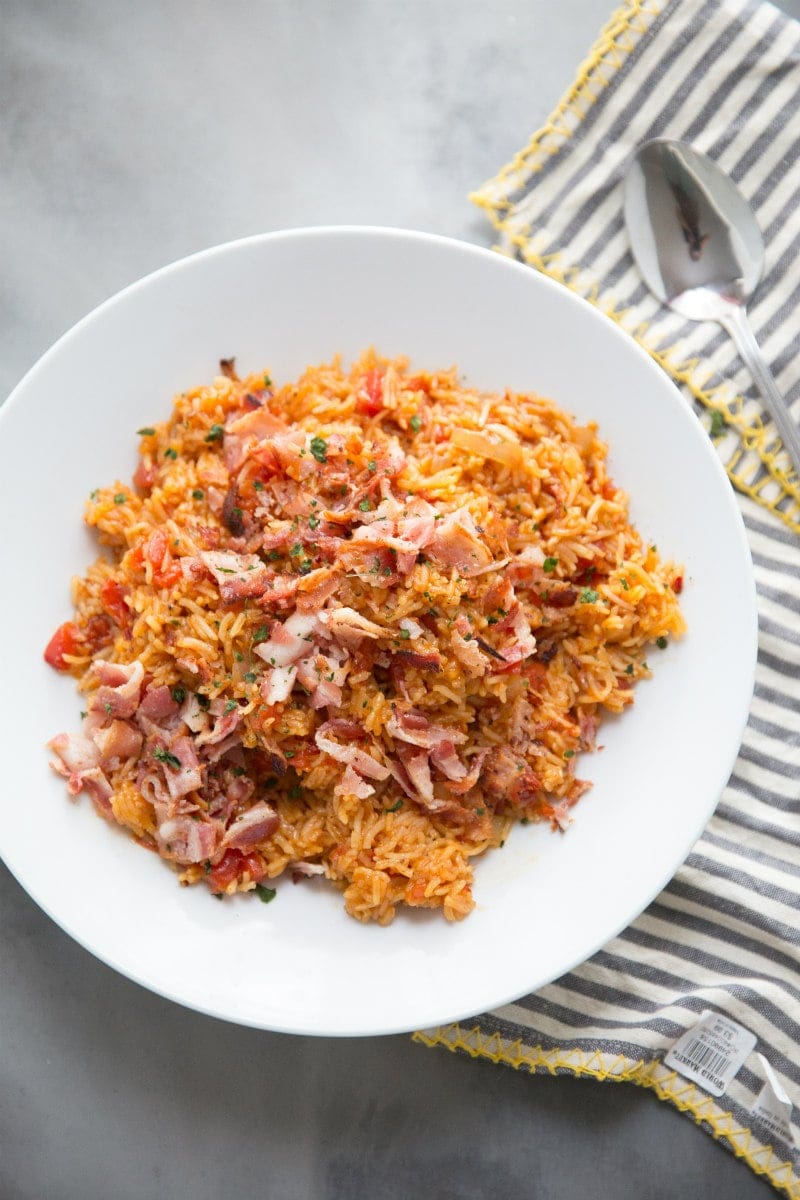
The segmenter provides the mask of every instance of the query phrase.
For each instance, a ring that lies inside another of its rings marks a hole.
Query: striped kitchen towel
[[[622,215],[621,181],[630,152],[638,143],[657,136],[685,139],[713,156],[740,186],[755,208],[767,245],[766,274],[750,308],[756,332],[784,395],[800,418],[800,171],[800,26],[768,4],[726,0],[632,0],[612,18],[569,93],[527,147],[475,196],[500,231],[500,247],[577,290],[615,318],[672,374],[716,442],[739,496],[753,554],[759,598],[760,645],[754,698],[740,756],[714,816],[675,879],[640,918],[583,966],[533,995],[473,1020],[418,1034],[417,1039],[537,1072],[568,1073],[638,1083],[675,1104],[787,1194],[800,1200],[800,542],[800,482],[791,472],[732,344],[715,324],[688,324],[650,298],[632,261]]]

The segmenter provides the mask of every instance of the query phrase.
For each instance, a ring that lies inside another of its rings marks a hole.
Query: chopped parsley
[[[588,588],[584,588],[580,593],[579,602],[582,604],[589,604],[597,602],[598,598],[598,594],[596,590]]]
[[[724,432],[725,426],[725,422],[722,414],[720,410],[716,409],[712,411],[710,428],[709,433],[712,438],[718,437]]]
[[[170,688],[170,693],[175,703],[180,705],[185,701],[186,691],[182,686],[174,686]]]
[[[564,758],[567,759],[574,757],[575,751],[570,749],[564,752]]]
[[[316,434],[310,441],[309,446],[312,455],[318,463],[323,464],[327,462],[327,444],[326,440]]]
[[[255,682],[256,678],[256,674],[252,671],[248,671],[243,677],[245,681],[250,682]]]
[[[210,443],[222,440],[224,432],[223,425],[216,423],[211,426],[204,440],[206,443]]]
[[[403,799],[401,798],[395,802],[395,804],[385,810],[387,812],[395,812],[399,810],[403,805]]]
[[[154,436],[156,432],[154,428],[150,427],[143,427],[136,431],[139,436]]]
[[[260,884],[256,884],[255,890],[260,900],[264,903],[269,903],[276,897],[277,893],[276,889],[267,887]]]
[[[489,616],[487,619],[487,624],[491,626],[498,623],[498,617],[494,616]]]
[[[267,640],[269,636],[269,632],[267,626],[263,625],[258,627],[253,634],[251,639],[253,644]]]
[[[657,638],[656,642],[657,646],[661,649],[666,649],[668,642],[666,637],[662,635]]]
[[[376,471],[377,467],[375,460],[370,460],[368,463],[368,470],[372,473]]]
[[[415,433],[420,431],[422,425],[422,421],[419,415],[415,413],[410,419],[409,423],[411,428]]]
[[[244,655],[239,651],[235,651],[234,657],[237,662],[243,662]]]
[[[238,706],[236,700],[231,699],[226,702],[224,710],[224,716],[234,711]]]
[[[543,570],[547,573],[552,573],[558,565],[558,559],[555,557],[549,556],[545,558],[543,565]]]
[[[290,552],[290,557],[298,557],[303,554],[303,547],[301,543],[297,543],[291,547]]]
[[[267,556],[270,561],[275,561],[281,557],[280,552],[274,549],[269,552]]]
[[[268,388],[272,386],[272,382],[271,378],[269,374],[264,374],[263,381],[264,387]]]
[[[156,747],[153,752],[153,757],[157,760],[164,763],[172,768],[176,770],[181,768],[181,763],[178,757],[165,749],[160,747]]]
[[[253,487],[255,491],[260,491],[264,490],[264,484],[259,480],[255,480],[253,483]]]
[[[369,499],[365,498],[360,502],[358,506],[359,510],[363,512],[367,512],[371,511],[371,504]]]
[[[172,447],[168,447],[165,451],[165,457],[175,460],[177,459],[178,455],[177,451]]]
[[[405,640],[410,639],[410,631],[404,628],[399,630],[399,634],[400,638]]]
[[[117,493],[114,497],[114,503],[120,505],[125,503],[127,498],[124,493]]]
[[[90,500],[95,501],[97,498],[99,489],[93,489],[89,495]]]
[[[625,577],[621,577],[620,582],[624,590],[627,591],[629,590],[629,582]]]
[[[632,663],[629,663],[624,672],[629,676],[634,674],[634,668]]]
[[[311,530],[315,530],[320,524],[320,520],[317,516],[312,514],[308,520],[308,525]]]

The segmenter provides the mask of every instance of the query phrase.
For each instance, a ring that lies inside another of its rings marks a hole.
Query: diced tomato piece
[[[113,579],[107,579],[101,589],[100,597],[102,606],[115,623],[122,628],[127,628],[130,622],[131,612],[128,606],[124,601],[130,590]]]
[[[142,458],[137,467],[134,473],[133,478],[134,485],[141,491],[146,493],[151,490],[156,478],[156,467],[154,463],[148,459]]]
[[[683,587],[683,577],[679,575],[673,580],[672,587],[675,594],[681,594]]]
[[[56,631],[50,640],[44,652],[45,661],[56,670],[67,672],[70,668],[70,664],[64,660],[64,655],[77,655],[83,652],[85,647],[81,633],[77,625],[73,622],[65,622]]]
[[[168,539],[163,530],[157,529],[151,535],[144,550],[144,554],[153,567],[153,581],[156,587],[171,587],[182,577],[182,571],[179,564],[172,560],[168,550]]]
[[[374,416],[383,409],[383,373],[376,369],[371,369],[364,377],[363,386],[356,405],[357,411],[368,416]]]
[[[267,872],[262,859],[257,854],[249,853],[244,853],[238,850],[232,849],[226,851],[219,863],[208,874],[207,879],[212,891],[217,892],[224,892],[233,881],[241,878],[246,871],[254,882],[260,881]]]

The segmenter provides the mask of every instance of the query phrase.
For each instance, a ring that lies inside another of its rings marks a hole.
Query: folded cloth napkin
[[[571,90],[529,145],[475,196],[501,231],[501,248],[556,278],[599,305],[635,336],[674,377],[712,435],[736,486],[750,539],[759,594],[760,644],[754,699],[739,758],[713,819],[670,885],[634,924],[581,967],[535,994],[470,1021],[417,1034],[417,1039],[537,1072],[566,1073],[639,1083],[675,1104],[780,1189],[800,1199],[800,833],[800,485],[787,464],[733,345],[715,324],[689,324],[651,299],[633,263],[623,221],[621,181],[631,150],[655,136],[682,138],[712,155],[737,182],[755,208],[767,245],[765,277],[751,308],[755,329],[782,391],[800,416],[800,356],[795,309],[800,300],[800,173],[800,26],[769,5],[731,0],[632,0],[611,19]]]

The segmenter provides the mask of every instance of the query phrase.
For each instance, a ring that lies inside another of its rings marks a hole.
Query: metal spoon
[[[761,232],[749,204],[728,176],[708,157],[681,141],[655,140],[640,145],[627,170],[624,193],[625,218],[635,261],[646,283],[657,298],[689,320],[715,320],[729,333],[751,374],[795,468],[800,476],[800,429],[794,424],[753,334],[746,312],[746,304],[761,278],[764,262],[764,247]]]

